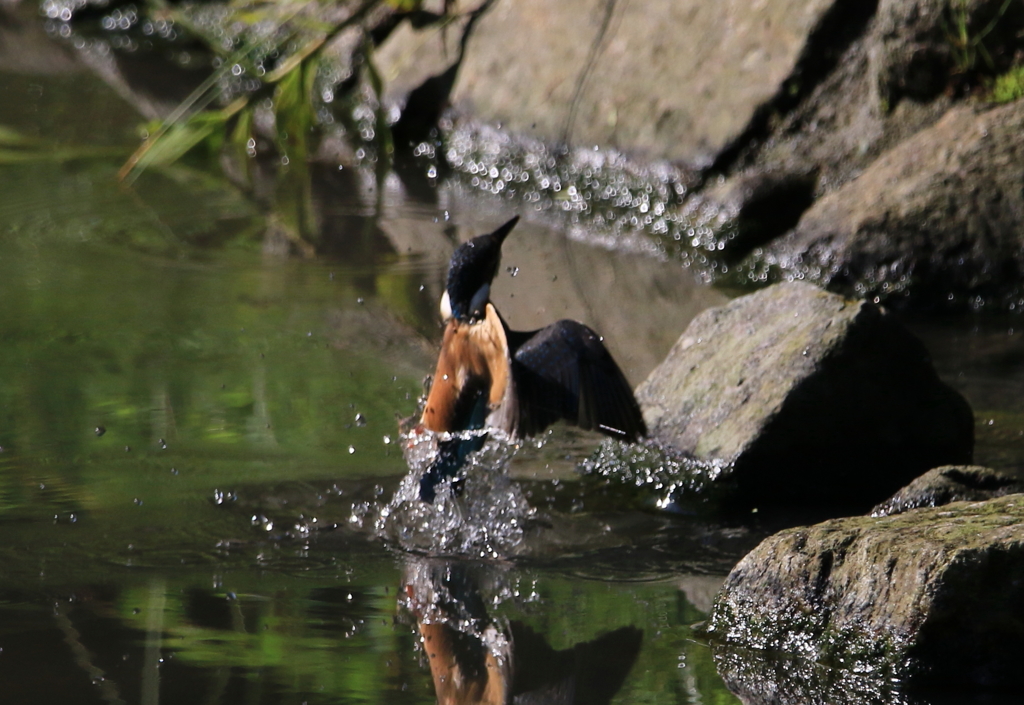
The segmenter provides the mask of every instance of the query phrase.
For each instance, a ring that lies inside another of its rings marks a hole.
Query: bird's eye
[[[489,283],[486,283],[477,290],[470,303],[470,312],[474,314],[478,312],[482,312],[489,299],[490,290],[491,288]]]

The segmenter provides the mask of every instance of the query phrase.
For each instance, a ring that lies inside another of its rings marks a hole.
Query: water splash
[[[488,559],[508,558],[522,552],[525,522],[535,514],[520,489],[507,474],[508,466],[519,445],[500,432],[465,432],[458,434],[436,434],[418,429],[402,435],[401,440],[410,472],[402,481],[391,500],[385,504],[367,503],[354,507],[349,522],[370,528],[379,537],[396,543],[406,550],[438,555],[452,555]],[[482,435],[486,437],[483,448],[469,455],[457,481],[461,489],[457,493],[448,479],[438,484],[436,500],[431,504],[420,499],[420,479],[435,458],[439,441],[463,439],[469,440]]]
[[[718,460],[704,460],[687,455],[653,441],[640,444],[628,444],[608,438],[591,456],[580,463],[577,470],[585,477],[596,478],[632,491],[649,500],[659,509],[687,513],[702,505],[709,505],[715,501],[731,470],[727,464]]]

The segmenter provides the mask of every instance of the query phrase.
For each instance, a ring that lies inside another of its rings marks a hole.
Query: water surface
[[[549,216],[518,204],[477,199],[454,184],[422,183],[353,166],[274,169],[259,194],[241,190],[216,169],[192,163],[148,172],[129,187],[116,181],[117,168],[137,144],[140,113],[64,47],[27,67],[0,53],[0,124],[25,138],[18,157],[0,161],[0,624],[0,701],[16,703],[247,703],[434,702],[440,682],[431,643],[452,643],[467,654],[498,653],[523,665],[505,676],[512,691],[550,693],[570,681],[593,702],[737,703],[717,675],[711,651],[691,635],[730,566],[759,539],[759,528],[715,525],[643,510],[617,511],[583,494],[573,469],[599,442],[593,435],[562,428],[517,450],[508,469],[525,504],[523,550],[515,559],[429,558],[376,528],[374,520],[408,471],[399,446],[398,419],[413,414],[440,337],[436,311],[448,257],[456,244],[520,211],[527,217],[508,242],[494,300],[512,325],[525,330],[562,317],[578,318],[598,329],[634,384],[644,379],[695,313],[726,299],[674,263],[614,252],[565,234]],[[978,414],[978,460],[1012,472],[1021,469],[1023,361],[1015,319],[911,321],[931,348],[941,374],[968,397]]]

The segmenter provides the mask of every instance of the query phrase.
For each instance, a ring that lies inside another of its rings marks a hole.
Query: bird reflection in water
[[[554,650],[543,636],[521,622],[488,615],[486,604],[510,593],[503,576],[493,565],[434,559],[412,559],[406,566],[400,597],[403,609],[414,619],[431,673],[439,705],[464,705],[476,702],[485,705],[525,705],[539,702],[554,705],[600,705],[608,702],[620,690],[640,651],[642,630],[628,625],[563,650]]]

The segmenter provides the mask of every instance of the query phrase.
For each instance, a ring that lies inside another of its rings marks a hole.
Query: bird
[[[559,420],[631,443],[646,436],[646,426],[631,387],[598,334],[583,323],[565,319],[533,331],[512,331],[491,300],[491,285],[499,269],[502,244],[520,219],[516,215],[492,232],[472,238],[455,249],[449,264],[446,286],[439,305],[444,331],[438,360],[418,425],[434,434],[497,429],[515,441],[537,435]],[[420,480],[420,500],[433,503],[437,485],[445,479],[455,480],[469,453],[481,449],[485,436],[478,434],[469,438],[457,438],[439,441],[437,455]]]

